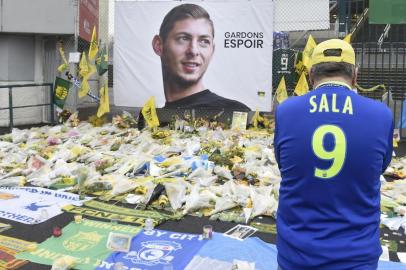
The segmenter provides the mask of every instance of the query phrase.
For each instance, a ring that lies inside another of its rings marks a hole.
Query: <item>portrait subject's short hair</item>
[[[163,41],[166,41],[169,33],[172,29],[177,21],[179,21],[190,18],[196,19],[200,19],[202,18],[208,20],[212,28],[212,33],[214,38],[214,26],[209,14],[205,9],[198,5],[194,4],[182,4],[175,7],[167,13],[163,20],[159,31],[159,35]]]

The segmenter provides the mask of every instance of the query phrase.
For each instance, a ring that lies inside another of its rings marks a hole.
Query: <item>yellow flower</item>
[[[240,163],[244,160],[238,156],[234,156],[234,157],[230,159],[231,162],[235,164],[236,163]]]

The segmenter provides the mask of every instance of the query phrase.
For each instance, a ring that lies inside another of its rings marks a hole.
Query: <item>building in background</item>
[[[33,1],[27,0],[3,0],[0,9],[0,63],[0,84],[5,85],[51,82],[55,79],[57,64],[57,56],[56,43],[58,38],[67,39],[75,35],[75,23],[77,8],[75,1],[67,0],[56,1],[52,0]],[[13,88],[13,106],[40,104],[45,101],[49,102],[49,88],[43,87],[32,87],[28,88]],[[31,107],[33,108],[18,109],[14,110],[14,123],[19,124],[24,124],[42,122],[49,113],[47,107]],[[9,107],[8,88],[0,88],[0,108]],[[9,119],[9,110],[0,110],[0,126],[8,125]]]
[[[98,31],[98,39],[108,46],[110,42],[109,33],[109,7],[112,1],[102,0],[43,0],[39,1],[25,0],[1,0],[0,10],[0,85],[8,85],[38,83],[53,83],[57,75],[62,76],[56,69],[62,62],[59,52],[59,43],[62,41],[66,56],[69,61],[69,52],[80,52],[88,50],[91,33],[95,25]],[[13,88],[13,106],[31,105],[49,103],[50,99],[49,87],[27,87],[25,88]],[[15,109],[13,113],[14,124],[19,125],[49,122],[49,106]],[[78,101],[76,93],[71,92],[66,103],[70,108],[76,108],[82,103],[86,104],[89,100],[85,99]],[[9,97],[8,88],[0,88],[0,108],[9,108]],[[9,126],[9,110],[0,110],[0,126]],[[99,85],[98,78],[90,79],[90,84],[96,95]],[[71,71],[76,72],[76,64],[71,64]]]

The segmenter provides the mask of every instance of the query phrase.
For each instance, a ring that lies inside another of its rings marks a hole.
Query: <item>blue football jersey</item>
[[[274,144],[276,158],[282,176],[277,217],[277,232],[278,262],[283,270],[330,269],[375,269],[379,257],[382,251],[379,238],[380,210],[380,176],[389,164],[392,156],[393,119],[390,109],[382,103],[356,94],[345,84],[331,82],[320,86],[305,95],[288,99],[277,108]]]

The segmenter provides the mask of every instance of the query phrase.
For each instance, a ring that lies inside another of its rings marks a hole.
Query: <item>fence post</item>
[[[340,0],[339,2],[338,0],[339,10],[339,15],[338,19],[339,23],[339,37],[342,38],[346,35],[346,1],[342,0]]]
[[[52,124],[55,124],[54,113],[54,102],[53,104],[54,99],[53,84],[51,84],[49,85],[50,89],[50,107],[51,119],[50,119]]]
[[[9,89],[9,124],[10,132],[12,132],[13,126],[13,108],[12,91],[12,87],[7,88]]]

